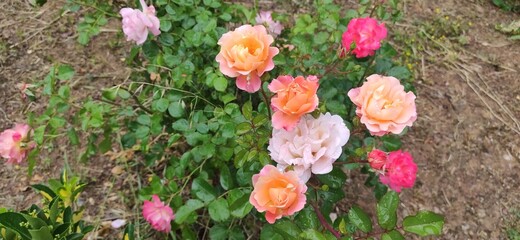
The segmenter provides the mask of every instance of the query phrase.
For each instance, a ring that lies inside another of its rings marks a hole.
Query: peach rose
[[[295,78],[291,76],[287,75],[285,76],[280,76],[271,82],[268,87],[270,91],[277,94],[271,100],[271,106],[275,111],[272,117],[272,124],[275,129],[279,129],[283,128],[289,132],[293,129],[304,114],[312,112],[318,106],[319,100],[316,93],[319,86],[318,79],[316,76],[309,76],[305,79],[302,75]]]
[[[250,196],[250,203],[260,212],[266,212],[265,216],[267,221],[272,224],[278,219],[284,216],[289,216],[301,210],[304,206],[306,202],[306,196],[307,186],[299,179],[297,174],[293,171],[285,172],[280,172],[275,166],[269,165],[265,165],[259,174],[253,175],[252,179],[254,189]]]
[[[260,77],[267,71],[273,70],[274,66],[273,57],[279,53],[278,48],[269,46],[274,42],[273,37],[267,33],[266,28],[262,25],[250,26],[252,25],[244,25],[232,31],[223,34],[217,43],[222,47],[219,53],[216,57],[216,61],[219,62],[221,72],[225,75],[231,77],[237,77],[236,84],[239,89],[252,93],[258,91],[261,85]]]
[[[393,77],[389,77],[373,74],[367,78],[367,80],[361,87],[352,89],[347,93],[353,103],[357,106],[356,113],[360,118],[360,122],[366,125],[371,134],[375,136],[382,136],[390,132],[396,134],[401,133],[406,126],[411,126],[417,117],[415,101],[416,96],[411,92],[405,92],[399,80]]]

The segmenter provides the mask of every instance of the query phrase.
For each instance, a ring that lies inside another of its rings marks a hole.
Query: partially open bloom
[[[159,26],[160,28],[160,23],[159,19],[155,16],[155,9],[153,5],[147,6],[144,0],[140,0],[140,3],[143,10],[128,8],[123,8],[119,11],[122,17],[122,23],[123,31],[127,37],[127,41],[135,41],[139,45],[143,44],[146,41],[149,31],[155,36],[160,34]]]
[[[376,170],[384,170],[387,159],[387,153],[384,152],[378,149],[373,149],[368,155],[368,159],[367,159],[371,167]]]
[[[361,58],[374,55],[375,51],[380,48],[380,43],[387,35],[387,30],[383,23],[378,24],[377,20],[369,17],[365,18],[355,18],[350,21],[347,27],[347,29],[343,34],[342,38],[342,42],[343,48],[347,51],[351,49],[352,42],[356,45],[353,51],[357,58]]]
[[[292,131],[288,131],[283,129],[273,129],[272,139],[270,139],[268,149],[273,160],[277,162],[279,169],[284,170],[289,167],[294,169],[303,182],[307,182],[312,173],[317,174],[325,174],[332,171],[333,164],[340,156],[342,152],[342,148],[348,141],[350,133],[343,120],[340,116],[327,113],[321,115],[316,119],[310,115],[305,115]]]
[[[416,96],[411,92],[405,92],[404,87],[400,84],[399,80],[393,77],[387,77],[375,74],[368,77],[367,80],[361,87],[352,89],[347,93],[352,102],[357,106],[356,113],[360,118],[360,122],[364,124],[373,136],[382,136],[390,132],[396,134],[401,133],[406,126],[411,126],[417,117],[415,101]]]
[[[319,86],[318,79],[316,76],[309,76],[305,79],[302,75],[295,78],[289,75],[285,75],[273,80],[268,87],[270,91],[277,94],[271,100],[271,106],[275,111],[272,117],[272,122],[273,128],[278,129],[282,128],[290,132],[304,114],[312,112],[318,106],[319,100],[317,94],[317,90]]]
[[[385,173],[380,175],[380,182],[387,185],[396,192],[400,192],[402,188],[410,188],[414,185],[416,177],[417,170],[417,166],[414,162],[412,157],[410,153],[399,151],[390,152],[385,166]]]
[[[279,53],[278,48],[269,46],[274,42],[273,37],[267,33],[266,28],[262,25],[250,26],[252,25],[244,25],[232,31],[223,34],[217,43],[222,47],[219,53],[216,57],[216,61],[219,62],[220,70],[223,74],[229,77],[237,77],[236,84],[239,89],[252,93],[259,90],[261,85],[261,81],[260,77],[267,71],[273,70],[274,66],[273,57]]]
[[[267,221],[272,224],[278,219],[284,216],[289,216],[301,210],[304,206],[306,202],[306,195],[307,187],[303,182],[302,183],[294,171],[282,172],[272,165],[265,165],[259,174],[253,175],[252,180],[254,189],[250,196],[250,203],[260,212],[266,212],[265,216]]]
[[[277,21],[273,21],[271,14],[271,11],[260,11],[260,13],[255,17],[256,24],[262,24],[266,26],[270,34],[271,34],[275,37],[279,35],[283,29],[283,26]]]
[[[0,133],[0,156],[7,159],[7,164],[20,164],[25,160],[27,156],[27,152],[31,150],[35,145],[34,143],[29,141],[29,137],[31,130],[29,126],[25,124],[16,124],[12,129],[8,129]]]
[[[152,195],[152,201],[145,200],[143,206],[142,214],[146,221],[150,223],[155,230],[162,232],[166,232],[166,233],[170,232],[171,228],[170,222],[175,218],[173,211],[170,207],[162,202],[157,195]]]

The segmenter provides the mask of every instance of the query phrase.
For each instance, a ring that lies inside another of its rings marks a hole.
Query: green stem
[[[364,80],[369,68],[370,68],[370,67],[375,59],[375,53],[374,56],[371,57],[369,61],[367,66],[364,71],[363,74],[355,86],[355,87],[359,87],[359,86],[363,81]]]
[[[264,102],[266,105],[268,112],[269,118],[270,120],[272,115],[271,112],[271,108],[269,100],[265,91],[262,86],[260,89],[260,90],[263,97]]]

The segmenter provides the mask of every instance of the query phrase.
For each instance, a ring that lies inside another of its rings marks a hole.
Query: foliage
[[[5,209],[0,209],[0,235],[2,239],[11,240],[18,239],[27,240],[68,239],[66,240],[79,239],[83,239],[87,233],[93,230],[93,226],[86,225],[82,219],[83,211],[83,207],[78,208],[77,204],[77,200],[86,184],[79,184],[79,177],[69,177],[66,170],[61,175],[61,179],[50,179],[48,185],[37,184],[32,186],[35,190],[40,192],[43,197],[43,208],[33,205],[27,209],[19,212],[8,211]]]
[[[146,186],[140,186],[138,204],[156,194],[167,201],[176,214],[169,236],[174,239],[195,239],[208,236],[212,239],[244,239],[257,236],[261,239],[333,239],[338,236],[350,239],[378,233],[384,239],[403,239],[403,231],[423,236],[441,234],[444,218],[432,212],[420,212],[414,216],[407,216],[400,225],[397,218],[399,196],[380,183],[375,173],[369,169],[365,156],[375,147],[387,151],[399,150],[402,144],[397,134],[374,138],[361,124],[355,112],[355,107],[346,94],[350,89],[360,86],[367,76],[375,73],[397,77],[409,92],[414,90],[409,69],[398,62],[399,54],[389,42],[384,42],[375,56],[359,59],[349,55],[340,57],[341,35],[350,20],[359,17],[373,16],[390,23],[400,19],[400,1],[361,1],[358,9],[343,9],[331,0],[314,1],[310,11],[294,16],[293,27],[287,28],[274,42],[281,52],[275,58],[275,69],[263,76],[265,82],[280,75],[316,75],[320,77],[319,108],[314,114],[329,112],[342,116],[352,134],[337,163],[331,173],[311,178],[307,195],[308,205],[293,217],[278,220],[270,226],[248,201],[252,187],[251,177],[271,161],[267,147],[272,131],[266,84],[262,86],[261,94],[250,94],[237,90],[233,81],[228,80],[219,70],[215,57],[218,53],[218,39],[231,28],[252,22],[256,13],[247,7],[218,0],[155,0],[154,4],[160,21],[160,35],[132,48],[126,61],[134,70],[129,80],[103,90],[100,98],[89,97],[80,101],[71,98],[71,81],[75,71],[68,65],[54,65],[45,79],[36,85],[42,91],[33,93],[33,100],[48,99],[47,109],[42,113],[29,115],[29,123],[34,129],[34,138],[38,146],[29,157],[30,173],[41,151],[54,151],[59,137],[66,135],[79,160],[87,164],[90,157],[116,149],[135,153],[132,164],[143,171],[139,173],[150,177]],[[49,181],[49,187],[34,185],[49,201],[48,211],[58,211],[68,231],[80,229],[80,235],[91,230],[68,217],[83,185],[78,185],[79,179],[63,177],[61,181]],[[365,185],[372,189],[378,202],[375,213],[370,214],[356,205],[345,211],[336,208],[346,197],[343,189],[347,180],[346,170],[356,171],[367,175]],[[72,11],[82,6],[96,6],[94,13],[87,13],[78,27],[80,44],[86,44],[108,20],[111,6],[103,1],[86,0],[78,1],[68,0],[66,8]],[[147,226],[136,221],[125,229],[125,239],[142,239],[149,231]],[[25,215],[19,213],[16,224],[0,222],[5,228],[18,233],[23,239],[27,231],[43,228],[32,224],[29,230],[17,227]],[[160,233],[152,233],[158,238],[167,238]],[[377,224],[372,222],[372,215],[377,216]],[[333,213],[338,216],[334,219],[330,217]]]

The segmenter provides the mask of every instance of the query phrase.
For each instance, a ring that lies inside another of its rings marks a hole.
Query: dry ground
[[[413,213],[420,209],[430,209],[446,215],[445,235],[439,239],[505,239],[504,228],[511,227],[512,217],[511,211],[520,209],[520,191],[519,187],[520,157],[520,43],[507,40],[506,36],[494,30],[496,24],[507,23],[520,18],[518,14],[505,12],[493,6],[489,1],[419,0],[406,2],[405,21],[396,28],[396,33],[417,34],[423,26],[436,18],[447,16],[474,23],[464,34],[468,40],[468,44],[462,45],[453,41],[443,41],[426,37],[418,38],[418,44],[409,46],[415,50],[414,57],[419,61],[416,86],[418,95],[417,102],[420,117],[405,139],[405,149],[411,151],[419,165],[418,181],[415,189],[403,191],[401,210],[405,213]],[[115,32],[104,32],[87,47],[80,47],[75,40],[74,23],[81,13],[68,13],[60,17],[61,1],[52,1],[41,8],[32,8],[28,1],[8,0],[0,3],[0,72],[0,130],[25,119],[16,83],[31,82],[42,78],[52,64],[58,62],[70,64],[76,69],[79,82],[75,87],[78,98],[89,96],[99,96],[99,88],[121,82],[129,75],[121,59],[128,54],[128,47],[110,47],[107,40],[117,37]],[[99,221],[128,216],[122,195],[129,194],[124,177],[112,176],[109,170],[116,164],[102,157],[84,165],[70,161],[71,167],[91,183],[84,196],[84,201],[88,208],[88,220]],[[0,206],[20,209],[38,201],[27,187],[28,183],[57,176],[62,166],[61,159],[50,156],[46,164],[39,166],[33,179],[27,179],[24,169],[0,168]],[[353,202],[365,201],[361,197],[348,193]],[[118,30],[118,22],[112,22],[105,28]],[[418,49],[420,44],[426,45],[424,50]],[[114,186],[122,191],[113,191]]]

